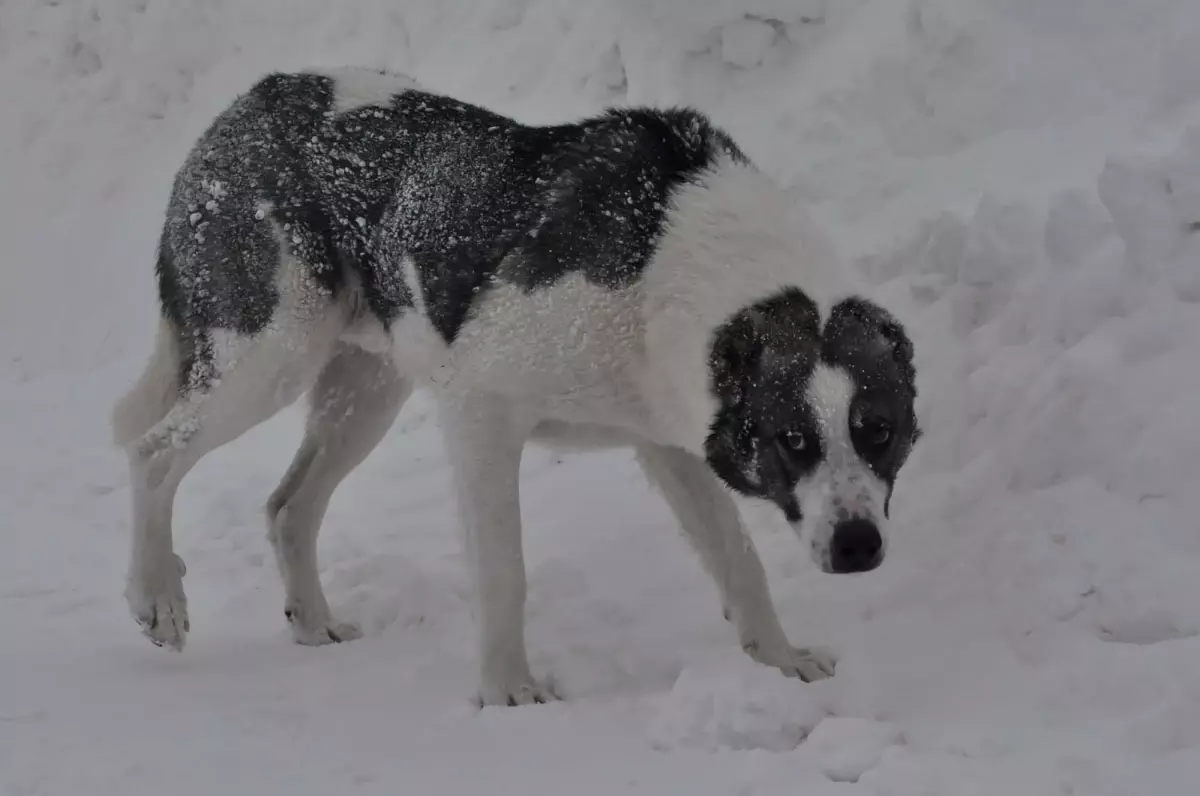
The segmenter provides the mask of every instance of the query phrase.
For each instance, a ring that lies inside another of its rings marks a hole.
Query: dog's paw
[[[139,572],[131,575],[124,593],[132,615],[142,629],[143,634],[158,646],[163,646],[179,651],[183,649],[190,626],[187,608],[187,601],[181,580],[187,568],[176,554],[173,566],[164,567],[162,571]]]
[[[492,706],[514,706],[534,704],[544,704],[557,701],[561,699],[550,684],[539,683],[531,677],[515,684],[497,683],[483,685],[474,701],[477,707]]]
[[[837,656],[830,650],[823,647],[795,648],[790,646],[778,651],[764,651],[752,643],[744,646],[745,651],[760,663],[777,668],[786,676],[795,677],[804,682],[812,682],[832,677],[836,670]]]
[[[812,682],[834,676],[837,663],[837,656],[830,650],[819,647],[811,648],[795,648],[791,650],[790,660],[779,668],[785,675],[799,678],[805,682]]]
[[[284,610],[295,642],[305,646],[319,646],[350,641],[362,637],[362,630],[354,623],[336,621],[326,613],[315,617],[298,606],[290,606]]]

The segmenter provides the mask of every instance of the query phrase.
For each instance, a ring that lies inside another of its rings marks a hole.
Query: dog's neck
[[[818,305],[824,318],[834,296],[846,293],[845,276],[831,247],[779,188],[755,168],[725,159],[695,184],[685,185],[673,197],[660,247],[644,278],[645,355],[644,391],[656,426],[665,442],[703,457],[705,441],[719,404],[712,390],[710,360],[716,331],[741,310],[789,286],[801,287]]]

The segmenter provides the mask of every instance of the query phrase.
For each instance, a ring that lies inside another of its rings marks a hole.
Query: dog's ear
[[[819,312],[814,301],[797,288],[786,288],[752,305],[745,307],[718,329],[712,348],[710,365],[715,393],[726,402],[739,403],[744,396],[746,389],[773,367],[795,368],[814,363],[819,353]]]
[[[890,312],[871,301],[860,297],[843,299],[832,310],[824,334],[825,356],[834,360],[847,358],[847,352],[856,350],[868,352],[872,356],[889,356],[896,364],[902,378],[912,395],[916,395],[914,356],[914,347],[903,326]]]
[[[907,387],[910,395],[910,401],[915,401],[917,393],[914,359],[914,347],[902,325],[892,314],[880,309],[877,320],[878,324],[877,329],[879,336],[885,341]],[[911,402],[908,416],[909,436],[902,449],[899,460],[901,465],[906,461],[912,450],[923,434]]]
[[[889,344],[894,359],[910,391],[911,399],[915,401],[917,390],[914,357],[914,347],[903,327],[892,315],[884,313],[879,328],[879,333]],[[910,435],[903,454],[903,461],[924,434],[914,410],[910,409],[909,416]]]
[[[923,434],[914,411],[910,410],[907,419],[909,430],[907,438],[901,437],[897,438],[898,450],[896,457],[896,467],[897,471],[906,463],[916,444]]]
[[[765,343],[766,318],[763,313],[754,308],[747,308],[739,313],[717,331],[712,348],[710,360],[713,388],[719,398],[736,405],[742,401],[747,388],[759,374]]]
[[[880,314],[878,321],[878,333],[887,343],[890,349],[894,360],[899,367],[903,377],[911,387],[912,395],[916,395],[914,356],[914,347],[903,326],[897,319],[885,310],[879,310]],[[919,430],[915,435],[919,436]]]

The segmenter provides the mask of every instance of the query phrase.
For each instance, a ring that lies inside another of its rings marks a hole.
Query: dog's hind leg
[[[809,681],[831,676],[835,664],[835,656],[821,648],[804,649],[791,647],[779,622],[769,591],[764,568],[751,540],[743,528],[734,500],[701,459],[680,449],[643,443],[637,450],[637,458],[648,478],[662,493],[682,528],[718,587],[727,617],[735,624],[744,650],[757,661],[780,668],[785,674]]]
[[[310,395],[310,406],[304,439],[284,477],[266,504],[268,535],[273,548],[285,590],[285,613],[296,641],[307,646],[349,640],[360,635],[355,625],[334,621],[320,582],[317,557],[317,535],[330,500],[339,483],[368,456],[388,431],[412,389],[412,382],[399,374],[390,356],[368,352],[355,345],[340,342],[321,372]]]
[[[294,306],[286,306],[278,313],[277,322],[250,337],[221,330],[207,330],[179,337],[200,352],[176,364],[182,372],[175,401],[163,417],[134,439],[125,441],[131,481],[133,527],[130,564],[125,595],[132,614],[155,644],[181,650],[190,627],[182,581],[184,565],[173,549],[172,512],[176,492],[183,478],[205,454],[235,439],[295,400],[313,383],[344,322],[341,313],[314,293],[305,298],[313,312],[298,312]],[[122,400],[126,406],[139,402],[136,396]]]

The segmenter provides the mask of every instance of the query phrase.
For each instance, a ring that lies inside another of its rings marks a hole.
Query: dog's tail
[[[126,394],[120,398],[112,410],[111,423],[113,442],[124,448],[142,436],[164,417],[175,402],[178,396],[181,361],[177,334],[169,321],[160,315],[153,352],[150,359],[138,380]]]

